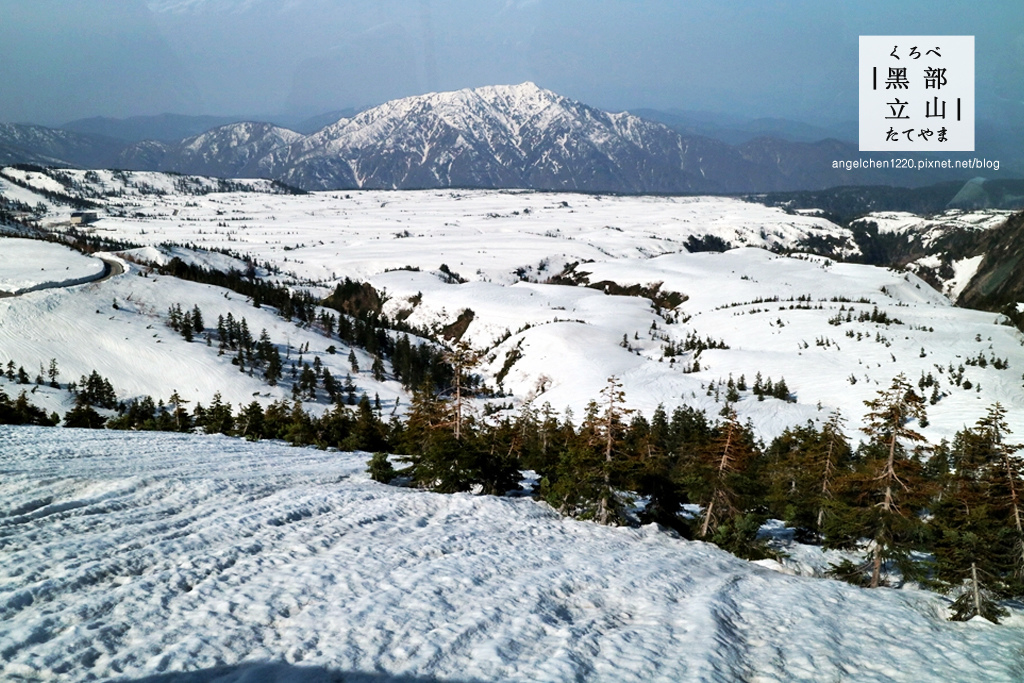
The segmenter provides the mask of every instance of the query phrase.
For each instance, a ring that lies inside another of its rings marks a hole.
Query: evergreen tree
[[[183,338],[188,342],[192,342],[194,338],[193,331],[193,322],[191,313],[187,312],[179,317],[178,328]]]
[[[398,475],[388,458],[387,454],[380,452],[374,452],[368,463],[368,472],[372,480],[386,484],[392,481]]]
[[[621,383],[616,377],[611,376],[601,394],[601,404],[602,414],[593,435],[600,440],[604,460],[597,516],[597,521],[602,524],[607,524],[614,519],[621,517],[622,499],[612,486],[625,465],[621,445],[624,428],[624,418],[634,411],[624,408],[625,398]]]
[[[480,356],[472,350],[467,342],[461,341],[455,344],[453,348],[444,355],[445,362],[449,364],[453,371],[453,384],[452,388],[453,398],[453,418],[454,436],[457,441],[462,439],[463,424],[467,417],[468,406],[465,401],[466,387],[469,375],[479,362]]]
[[[41,409],[31,404],[25,391],[21,392],[16,400],[12,401],[6,393],[0,390],[0,424],[9,424],[20,425],[24,424],[46,426],[53,426],[59,422],[59,418],[54,412],[53,416],[49,416]]]
[[[630,451],[637,454],[638,463],[635,469],[633,486],[638,495],[648,500],[642,516],[643,520],[657,523],[684,533],[688,532],[685,524],[678,515],[682,506],[688,499],[682,483],[682,473],[681,460],[673,448],[672,426],[664,407],[659,405],[652,416],[650,424],[641,416],[636,416],[630,426],[628,439]]]
[[[468,449],[464,449],[455,437],[450,409],[446,402],[437,397],[428,385],[414,393],[403,437],[406,455],[402,459],[409,464],[408,473],[418,486],[446,493],[469,490],[476,478],[475,461]]]
[[[1005,512],[1003,528],[1013,536],[1013,551],[1010,565],[1012,576],[1018,583],[1018,592],[1020,594],[1024,578],[1024,502],[1021,498],[1024,491],[1024,459],[1015,456],[1016,451],[1020,450],[1020,445],[1007,443],[1004,437],[1010,433],[1005,421],[1006,410],[997,402],[978,423],[978,432],[993,455],[992,461],[985,469],[986,478],[992,482],[997,504],[1001,504]]]
[[[276,386],[281,378],[283,373],[283,364],[277,347],[273,345],[269,345],[264,351],[266,358],[264,370],[264,378],[270,386]]]
[[[78,404],[65,415],[64,423],[64,427],[75,428],[102,429],[107,420],[99,414],[93,407],[87,404]]]
[[[719,430],[719,436],[711,442],[711,446],[699,460],[695,461],[695,468],[689,477],[690,493],[695,494],[702,509],[701,519],[697,534],[701,538],[711,538],[724,522],[740,517],[744,511],[741,498],[745,484],[744,478],[749,475],[748,469],[755,454],[750,436],[739,422],[734,410],[729,409]]]
[[[489,495],[504,495],[511,490],[518,490],[521,477],[520,464],[524,446],[518,420],[503,418],[493,424],[481,426],[464,433],[462,441],[463,448],[469,448],[474,455],[476,475],[475,484],[479,486],[482,494]]]
[[[374,355],[374,358],[371,370],[373,378],[377,381],[383,381],[385,378],[385,367],[379,355]]]
[[[364,394],[360,399],[356,409],[356,417],[349,437],[341,446],[348,450],[358,450],[371,452],[385,450],[388,445],[386,439],[384,427],[373,411],[369,398]]]
[[[829,419],[822,429],[822,443],[814,455],[813,463],[820,485],[815,522],[815,532],[820,533],[824,526],[828,503],[832,499],[836,480],[840,472],[840,468],[844,468],[850,456],[850,447],[843,431],[843,425],[845,421],[839,410],[835,410],[830,415]]]
[[[826,520],[826,545],[830,547],[856,547],[861,538],[870,539],[870,558],[864,568],[870,570],[869,587],[881,586],[883,566],[891,560],[907,578],[915,573],[915,567],[911,561],[910,552],[921,543],[923,524],[917,513],[927,502],[927,490],[924,484],[922,464],[907,447],[924,442],[924,437],[909,427],[909,423],[925,415],[924,400],[915,393],[911,385],[901,373],[892,382],[888,389],[880,390],[876,398],[865,402],[869,410],[865,417],[866,425],[862,429],[869,439],[861,448],[862,457],[855,471],[844,477],[840,485],[843,495],[837,497],[829,507],[834,513],[831,519]]]
[[[220,392],[215,392],[209,408],[204,411],[200,411],[200,406],[197,406],[195,424],[203,428],[208,435],[217,433],[226,434],[232,433],[234,422],[234,418],[230,403],[224,403]]]
[[[174,424],[174,430],[180,432],[186,432],[191,430],[192,422],[191,418],[188,412],[184,407],[189,402],[181,397],[179,393],[175,390],[168,400],[168,405],[171,406],[171,414]]]
[[[251,441],[256,441],[262,439],[264,435],[264,412],[258,401],[253,401],[241,410],[235,421],[236,428],[238,436],[243,437]]]
[[[199,334],[203,332],[205,328],[201,311],[198,305],[193,305],[191,318],[192,328],[195,334]]]
[[[560,454],[557,464],[542,483],[542,496],[554,507],[569,515],[585,519],[593,519],[603,524],[615,523],[623,519],[627,500],[618,486],[626,479],[629,462],[625,452],[623,440],[626,429],[623,419],[632,412],[624,408],[624,395],[617,377],[610,377],[600,396],[600,402],[590,401],[578,433],[570,439]]]
[[[998,493],[1003,464],[1000,452],[1004,434],[1008,433],[1003,417],[1005,413],[997,403],[972,429],[964,429],[957,433],[950,452],[954,470],[944,480],[944,485],[932,508],[933,543],[932,548],[935,559],[935,578],[953,591],[962,590],[961,596],[954,604],[954,619],[967,619],[978,614],[995,622],[1001,614],[990,589],[1011,593],[1008,588],[1015,583],[1013,573],[1018,537],[1013,525],[1008,525],[1010,508]]]
[[[969,578],[965,580],[961,594],[951,605],[952,614],[949,620],[956,621],[966,621],[978,616],[997,624],[1001,618],[1008,616],[1009,612],[998,604],[996,596],[983,583],[983,579],[976,564],[971,562]]]

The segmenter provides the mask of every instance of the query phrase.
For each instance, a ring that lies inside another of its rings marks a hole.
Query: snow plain
[[[810,236],[833,237],[851,253],[857,249],[848,232],[822,218],[787,214],[780,209],[722,197],[627,197],[538,192],[466,190],[321,192],[298,196],[240,192],[196,195],[177,191],[174,185],[204,187],[202,179],[169,181],[165,174],[96,171],[98,182],[85,181],[84,173],[68,170],[66,174],[94,193],[119,193],[104,199],[108,214],[92,227],[98,233],[148,246],[169,242],[236,251],[249,255],[259,263],[272,262],[305,281],[328,283],[347,276],[359,280],[392,268],[413,267],[435,272],[442,263],[468,280],[488,280],[509,284],[519,279],[515,271],[541,279],[558,273],[567,262],[627,257],[640,258],[682,250],[688,238],[714,234],[733,246],[791,247]],[[43,223],[57,226],[68,218],[67,208],[58,207]],[[47,200],[39,195],[29,203]]]
[[[6,680],[235,681],[758,681],[1019,681],[1024,674],[1024,631],[1017,615],[998,628],[986,622],[947,623],[946,599],[925,591],[865,590],[828,580],[786,576],[737,559],[708,544],[686,541],[654,528],[611,528],[565,519],[533,500],[434,494],[379,485],[365,478],[365,454],[333,453],[215,437],[0,427],[0,676]]]
[[[613,374],[622,380],[629,404],[649,414],[658,406],[693,405],[715,416],[722,410],[724,390],[711,390],[729,379],[784,378],[796,401],[759,400],[745,391],[735,408],[767,440],[792,425],[821,420],[837,408],[850,420],[848,431],[856,439],[865,401],[903,372],[913,383],[930,373],[939,386],[939,401],[930,407],[926,436],[934,443],[975,422],[995,400],[1008,408],[1011,429],[1024,434],[1023,337],[995,315],[956,308],[913,274],[800,255],[782,257],[762,247],[793,248],[806,239],[831,239],[852,254],[856,249],[849,232],[822,219],[723,197],[627,197],[510,191],[325,192],[298,196],[275,194],[267,181],[249,181],[254,192],[194,194],[216,186],[210,179],[149,173],[80,172],[61,171],[108,209],[92,231],[146,246],[121,252],[124,258],[161,264],[173,257],[218,268],[242,267],[244,262],[202,249],[223,249],[281,271],[277,278],[326,294],[344,277],[367,280],[386,295],[385,313],[437,331],[472,310],[466,338],[484,353],[483,375],[516,399],[580,414]],[[160,399],[177,389],[190,400],[207,402],[216,389],[234,405],[255,399],[264,403],[287,395],[286,387],[266,388],[196,341],[189,346],[163,325],[168,305],[199,303],[210,325],[220,313],[246,317],[254,334],[265,326],[283,350],[307,343],[337,378],[344,377],[347,347],[334,357],[324,353],[331,341],[255,309],[235,294],[165,278],[137,278],[140,268],[130,264],[129,274],[97,285],[0,302],[0,363],[10,359],[31,369],[56,357],[70,378],[98,369],[127,397],[148,394]],[[689,297],[674,310],[655,310],[645,298],[604,295],[600,290],[542,283],[571,263],[591,281],[657,286]],[[928,235],[952,225],[991,229],[1003,214],[953,212],[946,221],[916,219],[908,214],[877,214],[884,231],[919,230]],[[385,405],[409,404],[396,382],[374,383],[364,371],[355,381],[371,397],[378,393]],[[693,334],[725,343],[730,348],[666,357],[663,350]],[[743,248],[720,253],[685,253],[687,240],[708,235]],[[853,318],[877,310],[902,324],[834,321],[853,309]],[[22,182],[49,189],[53,179],[5,168]],[[965,286],[978,260],[957,265],[955,287]],[[65,210],[56,205],[43,223],[60,230]],[[441,268],[442,264],[468,282],[457,284]],[[68,346],[79,333],[95,343]],[[962,365],[968,385],[950,378]],[[1010,368],[998,371],[990,361],[1006,358]],[[357,351],[361,369],[372,360]],[[701,371],[684,372],[697,359]],[[166,247],[167,241],[200,248]],[[971,365],[981,354],[988,366]]]

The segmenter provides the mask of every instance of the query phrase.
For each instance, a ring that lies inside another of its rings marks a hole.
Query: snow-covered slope
[[[98,278],[104,273],[104,265],[101,260],[84,256],[62,245],[32,240],[12,238],[0,238],[0,296],[66,285],[79,284]]]
[[[873,212],[851,223],[850,228],[857,234],[862,244],[873,244],[872,255],[876,262],[904,266],[930,281],[955,302],[978,271],[986,251],[991,248],[991,235],[1000,233],[1014,212],[994,209],[983,209],[968,211],[953,209],[933,216],[925,217],[906,212]]]
[[[926,247],[951,232],[989,230],[1003,223],[1012,211],[988,209],[971,211],[955,210],[947,211],[937,216],[923,217],[907,212],[875,212],[855,221],[853,225],[874,223],[880,234],[906,235],[920,238]]]
[[[39,368],[48,368],[51,359],[57,360],[62,385],[95,371],[110,381],[122,400],[147,396],[166,400],[175,390],[193,406],[198,402],[208,404],[216,391],[236,408],[255,400],[263,404],[291,397],[288,381],[271,388],[258,376],[239,371],[230,354],[219,355],[217,345],[208,346],[202,333],[189,343],[167,326],[167,311],[173,305],[181,305],[186,311],[199,306],[207,329],[216,328],[218,315],[245,321],[255,338],[265,329],[287,363],[320,360],[339,380],[351,372],[347,360],[348,346],[280,318],[270,308],[254,308],[246,298],[223,289],[156,275],[141,278],[142,268],[124,262],[125,273],[103,282],[32,292],[13,298],[0,298],[0,366],[12,361],[35,377]],[[66,248],[30,240],[35,250],[19,248],[24,265],[34,272],[43,267],[50,271],[70,263]],[[407,398],[397,381],[375,381],[368,371],[352,373],[359,392],[379,396],[383,407],[394,407],[395,398]],[[65,392],[41,387],[33,389],[32,402],[61,416],[73,406],[73,398]],[[9,244],[24,241],[0,237],[0,283],[6,278],[3,255]],[[354,350],[361,368],[370,369],[373,358],[361,349]],[[11,396],[26,388],[0,379],[0,387]],[[307,402],[307,409],[318,411],[326,407],[326,397],[321,394],[319,404]],[[208,258],[207,264],[224,265],[230,258]],[[90,263],[100,261],[71,253],[70,257]],[[190,259],[187,250],[173,250],[169,253]],[[333,343],[341,350],[336,355],[326,351]],[[299,348],[308,345],[308,351],[300,355]]]
[[[0,164],[17,163],[30,163],[64,165],[69,163],[87,166],[107,164],[111,160],[121,144],[116,140],[99,136],[89,135],[41,126],[5,123],[0,123]]]
[[[298,133],[266,123],[242,122],[221,126],[184,140],[176,146],[165,148],[153,168],[173,170],[177,172],[233,178],[261,175],[256,162],[277,148],[294,143],[303,137]],[[159,149],[144,141],[131,146],[121,153],[122,159],[143,161],[148,158],[153,158]]]
[[[609,113],[527,83],[424,94],[387,102],[305,136],[262,123],[233,123],[174,144],[150,141],[135,142],[117,152],[116,167],[237,177],[241,174],[274,178],[305,189],[477,187],[618,192],[745,192],[832,186],[852,181],[849,171],[831,170],[831,160],[853,156],[852,146],[832,140],[811,145],[774,139],[757,140],[737,148],[709,137],[685,136],[662,124],[625,113]]]
[[[247,267],[244,262],[224,255],[159,245],[169,242],[229,250],[253,262],[283,270],[279,278],[327,295],[346,277],[370,282],[386,296],[386,314],[438,332],[462,316],[472,317],[464,337],[485,354],[481,370],[489,384],[511,391],[517,401],[549,402],[557,412],[570,407],[578,417],[612,374],[622,378],[629,403],[649,414],[658,406],[693,405],[716,417],[722,409],[727,378],[784,378],[796,402],[757,398],[743,391],[736,407],[742,419],[751,419],[761,436],[770,439],[786,427],[826,417],[832,408],[841,408],[855,437],[866,401],[901,372],[932,398],[926,435],[935,442],[974,422],[996,400],[1009,408],[1013,431],[1024,434],[1021,335],[995,314],[959,309],[912,274],[818,258],[788,257],[750,248],[718,253],[686,253],[686,247],[710,241],[737,246],[797,249],[809,240],[829,239],[854,254],[851,233],[824,220],[727,198],[616,197],[551,193],[452,191],[317,193],[300,196],[239,192],[196,195],[178,189],[184,179],[148,173],[65,172],[99,196],[108,214],[92,227],[97,234],[147,245],[124,256],[143,262],[166,263],[172,256],[219,269]],[[287,325],[231,294],[163,278],[156,280],[127,275],[96,286],[9,302],[0,311],[0,334],[11,331],[0,352],[31,369],[66,355],[70,376],[97,369],[129,395],[167,396],[175,389],[190,391],[189,399],[207,402],[217,386],[235,406],[260,391],[265,401],[276,396],[198,342],[189,345],[162,325],[169,305],[199,303],[210,324],[218,313],[247,317],[255,334],[265,326],[279,345],[309,343],[336,376],[345,376],[344,354],[324,355],[328,340]],[[602,289],[544,283],[575,263],[562,282],[616,283],[618,287],[645,286],[645,296],[606,296]],[[85,325],[98,342],[66,351],[51,330]],[[656,287],[664,296],[676,291],[687,300],[655,309],[649,297]],[[165,350],[186,365],[166,373],[153,372]],[[356,379],[387,402],[402,395],[396,386],[378,386]],[[699,352],[682,348],[691,336],[728,346]],[[139,349],[141,370],[119,363],[130,347]],[[177,378],[196,372],[210,381],[187,384]],[[214,189],[193,177],[195,187]],[[63,207],[48,220],[62,220]],[[452,272],[468,282],[455,285]]]
[[[393,316],[404,310],[413,325],[450,324],[467,308],[475,313],[464,337],[486,352],[484,371],[517,397],[581,415],[588,401],[596,397],[610,375],[619,376],[629,402],[649,415],[658,406],[694,405],[715,418],[725,405],[725,382],[744,376],[749,386],[759,372],[763,378],[784,378],[796,402],[757,398],[747,390],[734,405],[742,420],[751,419],[760,435],[769,440],[788,426],[825,419],[837,407],[850,419],[854,439],[867,401],[901,372],[913,383],[930,375],[936,384],[921,387],[926,396],[936,391],[925,433],[935,442],[976,421],[990,404],[999,400],[1010,409],[1013,431],[1024,434],[1024,394],[1020,383],[1022,335],[991,313],[959,309],[913,274],[801,255],[786,257],[751,248],[720,253],[670,254],[648,259],[606,259],[576,267],[592,283],[638,284],[689,297],[673,310],[656,311],[648,298],[606,295],[599,289],[524,283],[508,287],[490,283],[447,284],[429,274],[401,271],[374,276],[370,281],[392,295],[385,308]],[[679,349],[690,335],[723,343],[727,348],[665,355],[669,345]],[[1007,359],[1010,367],[998,370],[992,359]],[[983,356],[985,365],[971,365]],[[712,382],[721,389],[709,393]],[[695,360],[701,369],[690,372]]]
[[[0,676],[10,680],[130,680],[192,671],[203,680],[378,680],[409,675],[410,680],[532,681],[936,681],[1019,681],[1024,640],[1018,615],[1002,625],[945,622],[947,600],[927,592],[858,589],[839,582],[788,576],[750,565],[706,544],[683,540],[653,528],[611,528],[569,520],[533,500],[434,494],[378,485],[364,475],[366,455],[292,449],[223,438],[89,432],[0,427],[0,544]]]

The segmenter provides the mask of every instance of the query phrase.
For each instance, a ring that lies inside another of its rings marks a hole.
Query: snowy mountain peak
[[[525,187],[598,191],[654,192],[694,190],[703,180],[689,171],[680,137],[666,127],[625,114],[611,115],[527,82],[516,85],[500,85],[433,93],[391,101],[339,121],[306,138],[274,152],[259,162],[261,173],[307,189],[450,187]]]
[[[509,188],[627,193],[751,192],[844,184],[844,172],[821,174],[822,159],[841,158],[842,150],[804,145],[798,148],[775,142],[741,149],[709,138],[684,137],[668,127],[627,113],[608,113],[528,82],[494,85],[408,97],[391,101],[335,122],[307,136],[265,123],[232,123],[163,147],[150,143],[114,144],[60,140],[23,142],[23,131],[0,128],[0,163],[43,162],[49,159],[96,168],[110,167],[228,177],[273,178],[307,190],[344,189],[405,189],[450,187]]]

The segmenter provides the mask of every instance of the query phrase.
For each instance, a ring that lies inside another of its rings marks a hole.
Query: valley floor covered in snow
[[[748,563],[707,544],[683,540],[654,527],[612,528],[566,519],[533,500],[436,494],[376,484],[364,475],[367,455],[309,450],[217,437],[0,427],[0,679],[16,681],[57,680],[188,681],[231,680],[460,681],[1020,681],[1024,675],[1024,620],[1016,613],[999,626],[982,621],[947,623],[946,598],[924,591],[856,588],[836,581],[788,576]]]

